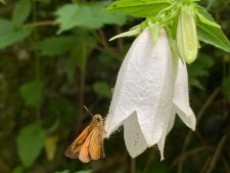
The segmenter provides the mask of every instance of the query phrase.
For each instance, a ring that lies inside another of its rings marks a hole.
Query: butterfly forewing
[[[83,144],[82,144],[79,155],[79,160],[83,162],[84,163],[88,163],[91,159],[90,153],[89,152],[89,148],[92,135],[92,131],[88,136]]]
[[[83,131],[74,141],[66,150],[65,153],[66,156],[74,159],[78,158],[79,153],[82,146],[84,142],[91,132],[91,127],[89,124]]]
[[[93,160],[96,160],[100,158],[104,157],[103,142],[103,138],[102,134],[101,129],[97,128],[92,131],[92,135],[90,143],[89,150],[90,155]]]

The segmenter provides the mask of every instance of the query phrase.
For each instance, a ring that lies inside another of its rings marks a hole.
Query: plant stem
[[[136,160],[135,159],[131,159],[131,173],[136,173]]]
[[[205,114],[204,114],[205,112],[211,104],[219,92],[220,90],[220,88],[216,88],[209,98],[207,100],[197,115],[197,124],[198,124]],[[185,152],[190,142],[193,135],[193,132],[189,131],[191,132],[188,132],[187,136],[186,136],[184,144],[182,150],[181,154]],[[183,165],[184,159],[181,159],[178,165],[178,172],[181,173],[183,172]]]
[[[34,80],[41,80],[41,79],[40,72],[41,74],[40,68],[41,64],[40,66],[40,56],[38,52],[36,50],[35,52],[35,77],[36,79]],[[33,11],[32,15],[34,23],[36,20],[37,22],[37,15],[36,6],[36,2],[33,2]],[[37,121],[40,121],[40,114],[41,100],[36,107],[36,117]],[[37,43],[39,39],[39,34],[37,28],[35,28],[34,33],[34,39]]]
[[[54,26],[58,24],[54,22],[56,21],[49,20],[51,21],[36,21],[32,23],[25,24],[25,26],[30,27],[47,26],[51,26],[49,25]]]
[[[82,50],[83,51],[82,54],[82,65],[80,77],[80,81],[79,94],[79,121],[80,123],[83,118],[83,108],[85,97],[84,98],[85,83],[86,71],[87,57],[86,52],[87,46],[86,44],[88,43],[83,43]]]
[[[226,141],[227,137],[227,135],[224,135],[218,145],[216,149],[214,154],[213,155],[212,160],[211,158],[210,164],[206,172],[207,173],[211,173],[214,169],[218,160],[219,156],[220,158],[221,152],[222,150]]]

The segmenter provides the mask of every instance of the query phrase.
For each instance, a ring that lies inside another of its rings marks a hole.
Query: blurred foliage
[[[0,89],[0,173],[83,173],[96,172],[125,173],[131,171],[131,160],[125,148],[121,130],[112,136],[110,140],[105,140],[106,158],[87,164],[83,164],[78,161],[66,158],[63,153],[74,138],[89,122],[91,117],[83,108],[84,104],[94,113],[100,113],[106,115],[110,102],[111,94],[119,67],[126,52],[134,38],[119,39],[108,43],[109,38],[124,31],[140,22],[128,16],[112,13],[104,13],[103,8],[111,1],[86,1],[80,0],[71,2],[67,1],[41,0],[8,0],[0,5]],[[178,118],[172,131],[167,138],[165,150],[165,161],[159,162],[159,153],[155,147],[149,149],[135,160],[132,165],[136,165],[136,172],[141,173],[212,173],[230,173],[230,167],[230,74],[230,55],[214,47],[202,44],[197,61],[188,67],[189,72],[191,104],[197,116],[198,122],[196,133],[191,132]],[[201,4],[212,13],[214,18],[219,22],[229,39],[230,33],[230,2],[225,0],[202,0]]]

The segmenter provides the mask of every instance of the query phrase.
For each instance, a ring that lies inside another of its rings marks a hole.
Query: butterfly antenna
[[[94,116],[88,109],[84,104],[83,106],[88,113],[93,117]]]

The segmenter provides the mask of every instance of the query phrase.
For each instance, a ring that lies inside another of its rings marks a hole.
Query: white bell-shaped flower
[[[188,127],[195,129],[195,124],[196,124],[194,115],[189,105],[188,92],[188,86],[186,65],[173,59],[167,35],[165,31],[161,30],[157,41],[154,45],[150,31],[147,27],[137,38],[132,45],[121,66],[116,83],[108,115],[105,124],[106,137],[108,137],[122,125],[124,125],[124,135],[126,147],[131,157],[135,157],[143,152],[146,148],[158,144],[161,155],[162,160],[165,140],[166,136],[173,126],[176,112],[178,114]],[[175,64],[178,64],[178,70]]]

